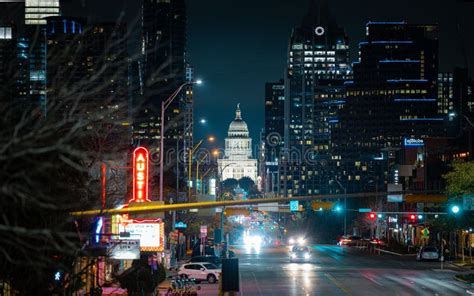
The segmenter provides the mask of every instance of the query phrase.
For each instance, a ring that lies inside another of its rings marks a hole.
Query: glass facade
[[[280,195],[291,196],[322,193],[330,176],[331,169],[328,161],[331,157],[332,132],[339,124],[339,113],[345,103],[345,81],[352,79],[352,70],[350,64],[348,37],[343,29],[330,17],[330,13],[326,4],[319,7],[312,7],[300,27],[294,29],[290,41],[285,82],[286,94],[285,113],[284,154],[280,159]]]

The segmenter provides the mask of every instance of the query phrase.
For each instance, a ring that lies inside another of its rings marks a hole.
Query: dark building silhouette
[[[398,170],[391,165],[397,158],[397,151],[406,144],[406,140],[422,140],[429,137],[446,135],[447,117],[438,113],[437,99],[438,51],[437,26],[409,24],[405,22],[368,22],[367,27],[367,40],[359,43],[360,51],[359,61],[353,64],[354,80],[347,82],[347,95],[346,104],[341,114],[341,126],[335,131],[333,145],[334,157],[338,159],[339,177],[346,182],[348,191],[359,191],[370,190],[378,186],[379,190],[383,188],[385,182],[390,184],[398,182]]]
[[[161,103],[173,94],[179,86],[188,81],[193,81],[193,68],[186,63],[186,8],[184,0],[144,0],[142,6],[142,59],[140,67],[143,93],[140,98],[134,101],[134,129],[133,133],[134,143],[148,146],[152,152],[159,151],[161,122]],[[166,173],[166,184],[172,182],[177,179],[172,177],[172,173],[177,173],[177,163],[176,149],[187,151],[192,143],[192,137],[193,127],[192,122],[193,102],[192,98],[193,90],[191,85],[184,88],[166,110],[165,117],[164,169]],[[188,175],[184,171],[188,169],[184,164],[180,169],[183,176]]]
[[[260,165],[262,168],[259,175],[263,178],[265,192],[269,192],[278,193],[279,178],[278,171],[278,164],[284,144],[285,96],[285,84],[283,79],[277,82],[270,82],[265,84],[265,108],[264,129],[261,138],[263,157],[260,157]]]
[[[65,112],[75,112],[89,122],[86,130],[90,131],[90,145],[93,151],[103,154],[103,159],[119,159],[125,155],[118,156],[110,153],[126,153],[130,144],[131,133],[128,115],[128,62],[126,28],[125,24],[115,23],[103,23],[89,24],[83,19],[63,17],[48,17],[46,27],[47,53],[47,86],[48,110],[54,111],[54,116],[61,118]]]

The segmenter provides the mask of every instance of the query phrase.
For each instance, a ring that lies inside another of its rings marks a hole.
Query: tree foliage
[[[247,192],[250,192],[253,188],[255,186],[255,182],[249,177],[245,176],[238,180],[238,182],[239,186]]]
[[[447,182],[447,187],[446,189],[448,194],[456,195],[465,194],[470,194],[474,193],[474,161],[468,161],[470,162],[462,161],[454,161],[451,165],[452,170],[443,176]]]
[[[117,88],[106,81],[118,81],[119,71],[110,71],[118,67],[127,69],[127,59],[114,59],[105,55],[97,55],[94,61],[95,68],[79,79],[73,79],[77,73],[84,73],[82,60],[87,49],[83,43],[72,40],[69,46],[48,50],[48,73],[57,73],[48,77],[48,100],[41,106],[32,98],[25,100],[15,95],[7,96],[0,94],[0,158],[0,179],[0,205],[2,209],[0,217],[0,281],[6,281],[22,295],[50,295],[55,283],[54,274],[59,271],[66,275],[72,269],[74,261],[89,239],[90,220],[76,221],[69,215],[71,211],[101,207],[101,197],[97,177],[90,172],[101,162],[116,159],[118,151],[122,157],[124,149],[123,136],[127,137],[121,122],[127,100]],[[107,52],[117,44],[104,39],[103,51]],[[70,66],[64,66],[70,61],[78,61]],[[50,36],[38,35],[40,39]],[[126,90],[126,79],[122,89]]]
[[[232,178],[229,178],[221,182],[222,186],[223,192],[233,192],[233,191],[238,185],[239,184],[237,180]]]

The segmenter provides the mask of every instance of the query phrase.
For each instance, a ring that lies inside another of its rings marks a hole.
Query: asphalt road
[[[314,246],[311,263],[289,263],[286,248],[276,249],[272,248],[257,250],[237,249],[239,261],[241,290],[238,295],[246,296],[279,295],[362,295],[366,296],[375,295],[468,295],[469,286],[453,279],[453,275],[457,273],[451,265],[446,267],[450,269],[440,270],[440,262],[417,262],[414,257],[403,257],[388,255],[374,255],[350,248],[325,245]],[[217,295],[217,285],[210,285],[203,282],[200,295]]]

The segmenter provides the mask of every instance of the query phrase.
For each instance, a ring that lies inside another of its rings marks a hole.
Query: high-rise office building
[[[142,6],[142,70],[143,94],[135,106],[133,138],[135,143],[148,146],[151,151],[159,151],[161,135],[161,103],[171,96],[182,84],[193,79],[193,69],[186,62],[186,8],[184,0],[144,0]],[[170,174],[188,175],[181,173],[187,170],[187,166],[177,167],[178,158],[175,151],[177,149],[187,151],[192,143],[192,130],[193,89],[191,84],[182,89],[165,111],[164,125],[164,163],[165,179],[170,181],[168,183],[178,180]],[[152,173],[157,174],[156,169]]]
[[[280,160],[280,194],[288,196],[320,193],[323,185],[327,183],[323,180],[330,178],[326,164],[331,155],[332,130],[339,125],[338,113],[344,104],[344,81],[351,78],[351,69],[349,59],[349,47],[348,38],[343,28],[339,27],[330,12],[327,1],[311,1],[310,8],[301,25],[293,30],[290,40],[287,68],[285,79],[285,130],[284,134],[285,154]]]
[[[270,82],[265,84],[265,111],[264,128],[261,143],[261,153],[263,153],[263,157],[260,157],[260,166],[263,168],[259,171],[264,184],[262,186],[266,192],[278,193],[279,177],[278,163],[279,163],[280,154],[284,146],[284,122],[285,118],[284,114],[285,108],[285,84],[283,79],[277,82]]]
[[[16,41],[15,43],[16,38],[13,25],[9,24],[0,23],[0,92],[2,96],[0,104],[10,104],[15,92],[15,82],[14,80],[16,64],[14,63],[15,57]]]
[[[72,18],[58,17],[47,17],[47,49],[48,53],[47,66],[47,81],[48,97],[51,104],[59,104],[72,98],[80,103],[80,112],[94,121],[100,118],[95,118],[97,113],[102,113],[105,117],[100,119],[104,123],[120,124],[127,121],[128,113],[128,69],[126,29],[125,24],[107,23],[101,23],[88,25],[85,20]]]
[[[7,22],[14,26],[16,45],[15,53],[16,62],[15,77],[16,85],[15,96],[20,103],[25,107],[34,109],[36,114],[43,116],[47,116],[46,72],[47,62],[47,57],[46,30],[45,26],[47,22],[46,18],[50,16],[56,16],[60,14],[60,7],[59,0],[14,0],[10,1],[0,1],[0,17],[3,22]]]
[[[186,13],[184,0],[144,0],[142,11],[142,43],[143,65],[143,98],[138,107],[137,121],[135,125],[134,137],[141,142],[146,142],[156,147],[160,137],[161,102],[167,99],[186,79],[185,47],[186,43]],[[165,151],[174,146],[173,143],[178,137],[183,128],[182,124],[185,116],[182,109],[184,96],[182,92],[168,108],[165,114],[166,134],[166,143]]]
[[[347,88],[346,104],[341,113],[340,128],[336,129],[334,136],[333,150],[341,180],[345,183],[348,191],[361,191],[384,187],[384,182],[396,183],[399,176],[395,169],[391,171],[387,162],[396,157],[396,151],[406,143],[419,142],[426,137],[443,135],[445,128],[445,117],[438,113],[437,99],[438,55],[437,25],[408,24],[404,22],[369,22],[366,27],[367,31],[366,41],[359,43],[360,51],[359,61],[353,64],[354,80],[346,82]]]
[[[453,72],[440,72],[438,75],[438,113],[446,116],[453,125],[459,127],[463,120],[462,117],[466,116],[468,120],[474,120],[474,98],[473,89],[474,83],[469,77],[467,68],[455,68]]]
[[[23,31],[24,21],[24,2],[16,2],[0,0],[0,91],[1,95],[0,102],[2,111],[4,107],[10,108],[13,103],[18,103],[20,95],[26,91],[24,83],[26,79],[19,76],[19,69],[22,63],[23,57],[25,54],[22,49],[17,47],[19,39]],[[22,105],[18,107],[22,110]]]

